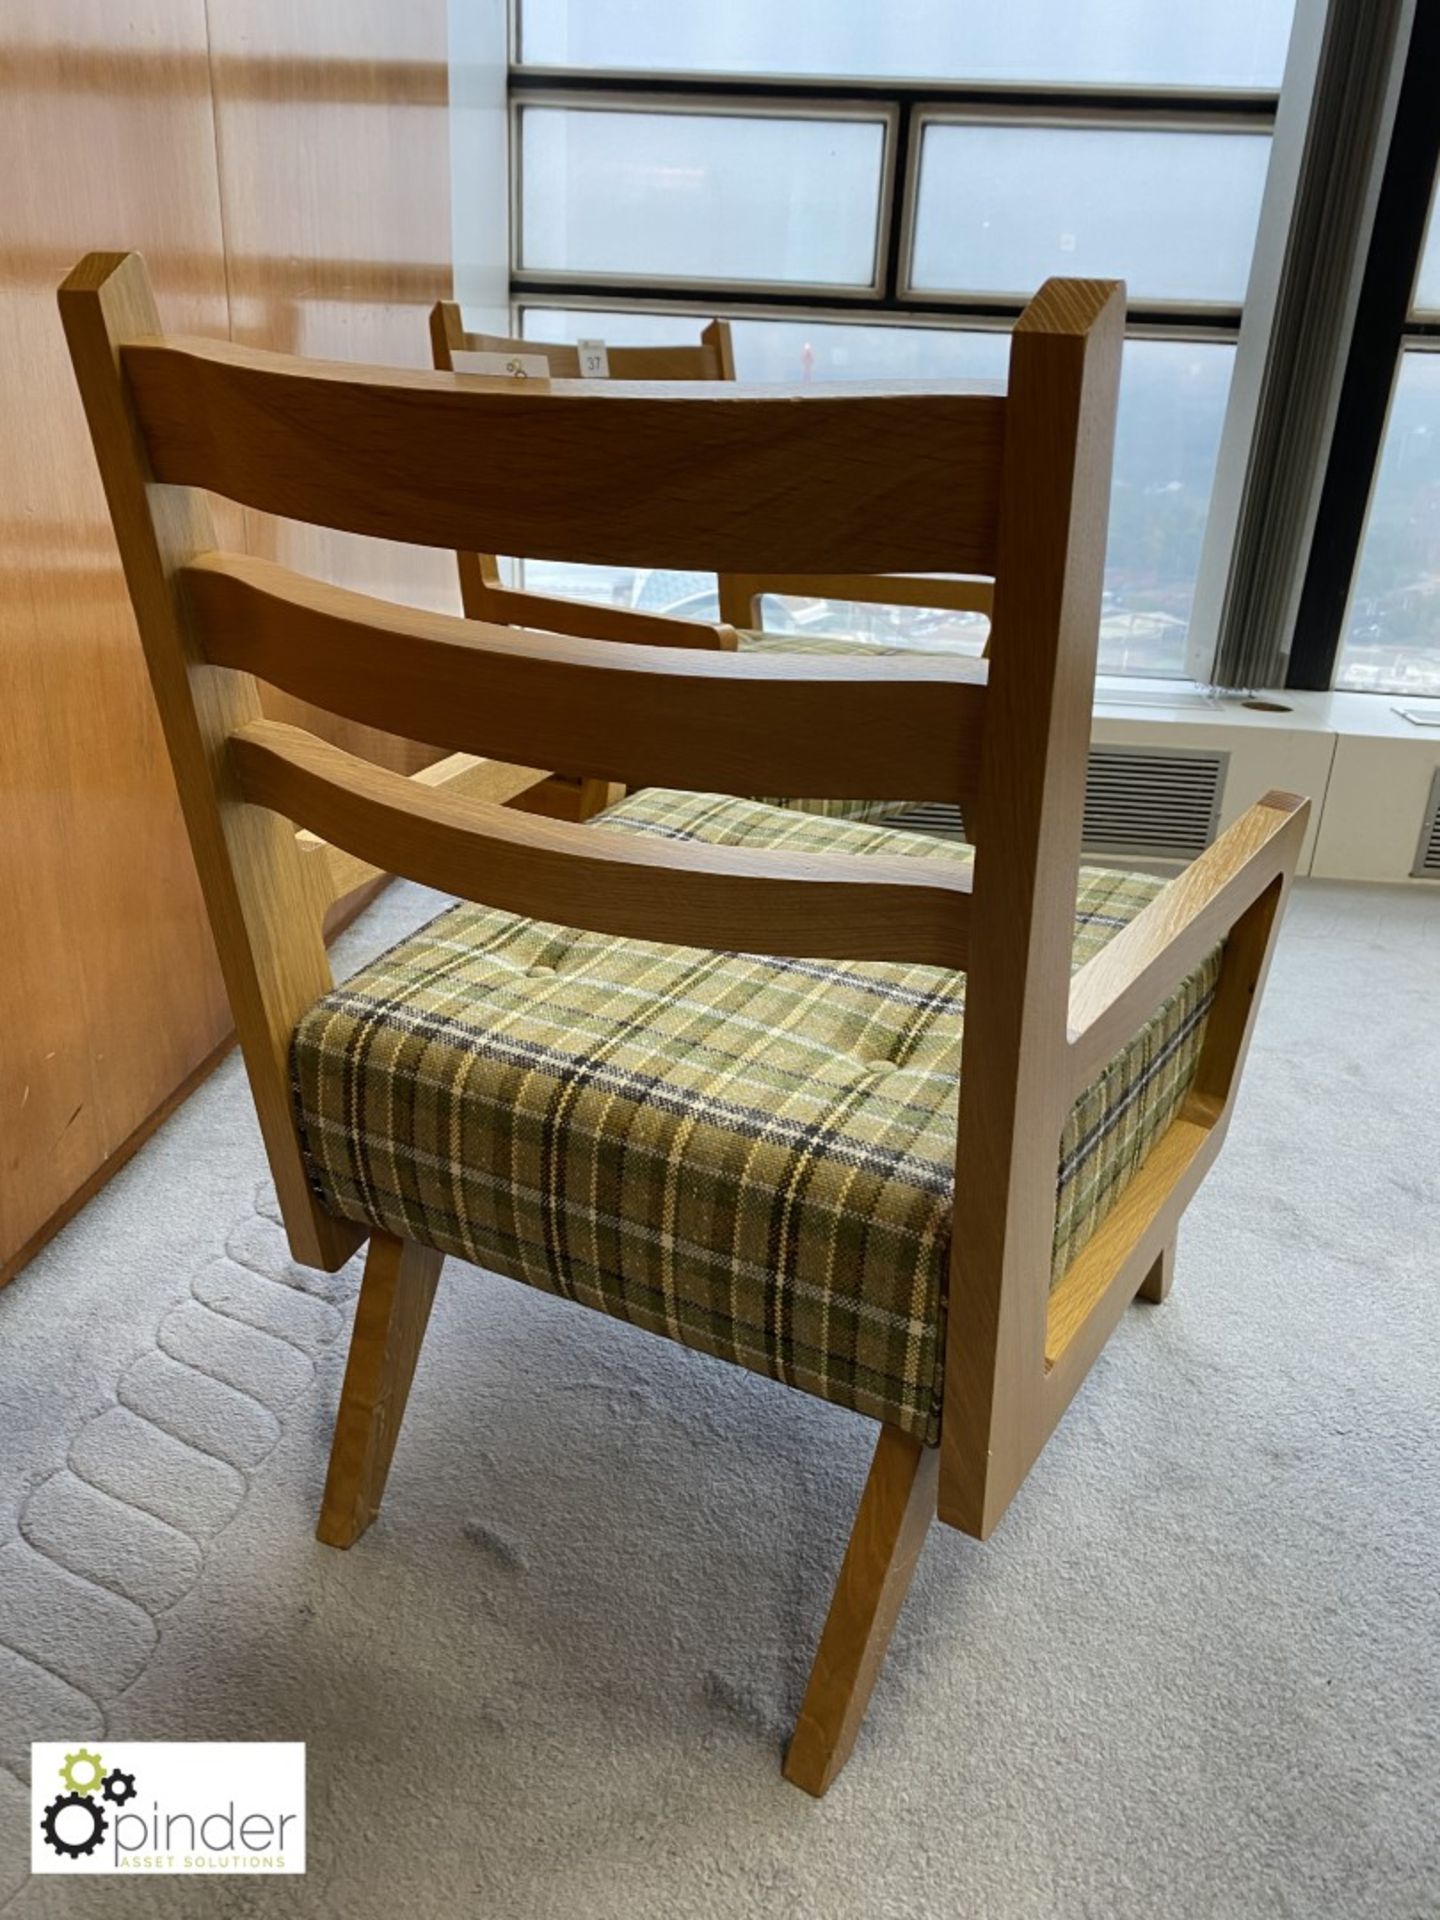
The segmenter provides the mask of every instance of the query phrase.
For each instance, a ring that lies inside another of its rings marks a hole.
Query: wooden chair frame
[[[1305,800],[1273,793],[1235,824],[1075,977],[1069,973],[1124,298],[1114,283],[1050,281],[1017,323],[1006,396],[809,388],[803,405],[773,389],[514,384],[304,362],[212,341],[165,340],[138,255],[89,255],[61,287],[61,308],[293,1253],[333,1270],[366,1236],[323,1210],[307,1183],[289,1087],[288,1052],[296,1021],[332,984],[296,826],[356,858],[506,908],[617,934],[780,954],[925,960],[968,970],[941,1443],[933,1450],[883,1426],[785,1768],[791,1781],[821,1794],[848,1753],[931,1518],[982,1537],[994,1527],[1129,1300],[1168,1288],[1178,1217],[1222,1142],[1307,815]],[[739,574],[972,570],[996,575],[994,661],[751,656],[539,635],[394,607],[221,553],[202,487],[263,511],[453,548],[484,527],[497,548],[617,564],[630,556]],[[911,792],[963,802],[977,829],[973,882],[933,863],[691,847],[534,818],[384,771],[261,714],[255,675],[354,719],[375,716],[477,760],[561,765],[573,747],[614,777],[644,783],[682,761],[696,784],[724,792]],[[1196,1080],[1181,1112],[1057,1287],[1049,1282],[1060,1129],[1077,1094],[1219,940],[1225,951]],[[319,1529],[335,1546],[353,1543],[377,1510],[442,1260],[438,1253],[372,1233]]]
[[[847,572],[812,577],[786,572],[761,576],[731,573],[718,576],[720,623],[711,625],[626,609],[600,608],[603,630],[592,623],[576,629],[575,602],[504,587],[495,555],[458,554],[464,609],[470,617],[524,625],[545,625],[640,643],[735,646],[735,629],[758,627],[760,603],[766,595],[808,595],[861,603],[992,613],[993,589],[990,579],[905,575],[877,576]],[[628,380],[736,380],[731,324],[718,318],[704,326],[698,346],[611,347],[608,351],[612,377]],[[553,379],[580,378],[579,350],[571,345],[466,331],[458,302],[440,300],[430,311],[432,359],[437,370],[453,371],[456,353],[525,353],[545,356]]]

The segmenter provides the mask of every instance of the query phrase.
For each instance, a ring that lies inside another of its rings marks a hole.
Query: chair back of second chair
[[[578,613],[565,598],[506,586],[499,556],[457,548],[462,603],[467,617],[536,628],[552,628],[645,644],[688,645],[733,649],[737,638],[729,625],[677,618],[591,600]],[[698,343],[606,347],[609,378],[626,381],[717,382],[736,378],[730,324],[717,318],[704,325]],[[478,356],[537,357],[544,361],[548,378],[570,380],[583,378],[579,346],[570,343],[538,341],[466,330],[458,302],[442,299],[430,311],[430,330],[433,364],[438,371],[474,372],[466,363]]]

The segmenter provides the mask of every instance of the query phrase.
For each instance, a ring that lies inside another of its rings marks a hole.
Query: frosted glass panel
[[[736,368],[739,379],[776,382],[899,379],[1004,382],[1008,360],[1008,336],[1003,332],[943,332],[932,329],[823,324],[814,322],[763,321],[737,324],[735,332]]]
[[[1213,0],[1183,5],[1164,0],[887,0],[885,5],[837,4],[837,0],[732,0],[704,7],[671,0],[522,0],[521,58],[525,63],[594,69],[975,80],[1037,80],[1279,88],[1295,0]]]
[[[1100,648],[1101,672],[1184,677],[1190,616],[1233,362],[1233,348],[1223,344],[1131,339],[1124,349]],[[1005,381],[1009,342],[1005,333],[765,320],[732,320],[738,376],[747,380],[907,379]],[[525,580],[531,588],[713,620],[718,614],[714,582],[708,575],[626,571],[529,563]],[[785,630],[855,633],[916,644],[940,634],[978,645],[986,626],[978,616],[773,600],[766,603],[765,620]],[[559,342],[599,336],[617,344],[683,343],[697,340],[702,317],[528,309],[523,320],[527,338]]]
[[[603,275],[868,286],[874,277],[884,130],[878,121],[778,119],[765,117],[531,108],[521,120],[521,257],[523,268]]]
[[[931,123],[924,132],[912,280],[918,290],[1029,295],[1051,274],[1125,278],[1131,298],[1239,304],[1244,299],[1270,145],[1268,135]]]
[[[1124,346],[1099,651],[1100,672],[1185,677],[1189,627],[1234,358],[1232,345],[1129,339]]]
[[[1337,678],[1339,687],[1440,696],[1440,354],[1410,351],[1402,356],[1357,572]]]

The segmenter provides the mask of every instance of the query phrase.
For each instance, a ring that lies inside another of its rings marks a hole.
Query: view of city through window
[[[1440,340],[1416,334],[1400,358],[1384,447],[1376,476],[1339,665],[1337,685],[1360,690],[1440,695],[1440,350]],[[1438,194],[1418,274],[1413,313],[1417,322],[1440,320],[1440,198]]]
[[[1348,619],[1337,684],[1354,689],[1440,694],[1440,354],[1413,352],[1403,355]]]
[[[1189,619],[1234,352],[1227,344],[1131,340],[1125,347],[1101,639],[1101,668],[1107,673],[1180,676],[1185,672]],[[733,322],[738,375],[760,381],[915,379],[1004,381],[1008,345],[1005,333],[767,320]],[[972,643],[978,653],[989,627],[984,615],[901,607],[767,600],[766,627],[859,633],[887,642],[921,645],[937,636]],[[702,575],[649,575],[529,563],[525,578],[537,590],[583,594],[701,619],[718,617],[714,580]],[[532,309],[524,317],[528,336],[557,343],[604,336],[615,344],[652,344],[697,336],[699,322],[687,316]]]
[[[1125,350],[1100,649],[1102,673],[1176,678],[1204,668],[1189,648],[1192,606],[1266,175],[1293,0],[1220,0],[1204,10],[1160,10],[1136,0],[1038,0],[999,10],[913,0],[882,10],[836,9],[811,0],[784,9],[673,10],[658,0],[523,0],[514,91],[516,194],[513,291],[529,339],[647,344],[694,340],[707,317],[730,319],[739,379],[790,382],[891,379],[1004,381],[1009,320],[1049,275],[1124,277],[1133,319]],[[856,633],[918,648],[939,635],[979,649],[988,627],[982,614],[772,598],[761,604],[766,627]],[[718,611],[713,577],[530,565],[531,586],[705,619]],[[686,92],[639,91],[634,75],[673,76]]]

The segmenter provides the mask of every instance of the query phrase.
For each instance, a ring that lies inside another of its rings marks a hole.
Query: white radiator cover
[[[1096,858],[1186,862],[1202,852],[1214,837],[1229,760],[1229,751],[1176,748],[1160,743],[1153,746],[1095,746],[1089,757],[1083,836],[1083,852]],[[921,803],[891,817],[894,826],[955,839],[968,838],[960,808],[944,803]]]
[[[1111,683],[1103,687],[1093,722],[1084,836],[1087,857],[1166,870],[1177,870],[1268,791],[1278,789],[1306,795],[1313,804],[1298,871],[1329,879],[1394,882],[1434,888],[1440,881],[1440,730],[1413,725],[1397,708],[1435,705],[1381,695],[1282,691],[1251,705],[1239,697],[1215,697],[1182,685]],[[908,811],[904,825],[960,837],[964,828],[956,809],[932,804]]]
[[[1433,864],[1437,782],[1440,778],[1440,731],[1407,721],[1405,711],[1440,711],[1440,703],[1382,695],[1340,693],[1316,697],[1327,701],[1335,739],[1332,768],[1310,870],[1316,877],[1365,881],[1381,880],[1434,888],[1440,880],[1440,866]]]

